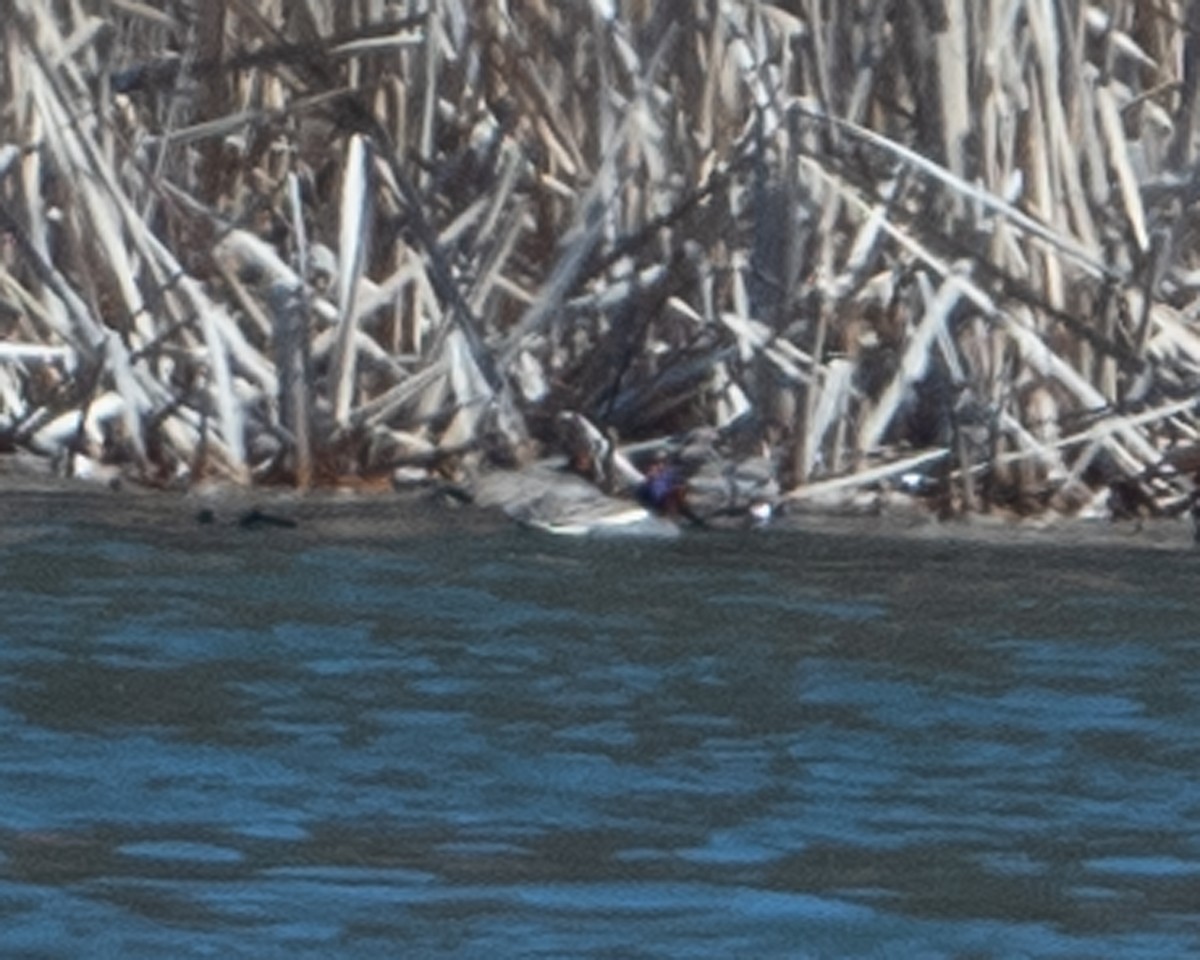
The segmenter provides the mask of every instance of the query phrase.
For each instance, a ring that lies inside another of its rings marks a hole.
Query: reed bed
[[[67,470],[109,464],[150,484],[187,485],[205,477],[303,486],[387,479],[398,467],[449,470],[470,457],[519,464],[556,440],[564,412],[627,444],[678,446],[702,429],[729,460],[763,459],[792,504],[846,498],[922,476],[949,510],[1075,510],[1108,497],[1114,508],[1173,512],[1191,496],[1200,359],[1200,258],[1193,229],[1200,87],[1200,14],[1180,0],[857,0],[784,2],[597,0],[346,0],[3,0],[0,138],[0,444],[57,457]]]

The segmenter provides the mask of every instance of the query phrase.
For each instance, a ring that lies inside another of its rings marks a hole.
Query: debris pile
[[[967,0],[813,3],[440,0],[437,4],[262,0],[149,4],[12,0],[2,29],[0,156],[0,448],[40,451],[73,472],[110,466],[145,483],[184,487],[206,477],[301,486],[386,482],[398,471],[454,472],[470,459],[519,466],[556,442],[564,413],[585,419],[618,449],[692,450],[698,487],[799,505],[845,501],[886,490],[916,491],[951,511],[1120,509],[1171,514],[1189,505],[1200,367],[1200,250],[1193,230],[1200,88],[1199,16],[1183,2],[975,4]]]

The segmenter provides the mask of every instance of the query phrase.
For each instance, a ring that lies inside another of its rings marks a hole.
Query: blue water
[[[1176,957],[1200,954],[1200,710],[1199,559],[1184,552],[946,543],[806,533],[693,534],[676,541],[577,543],[514,530],[455,526],[390,537],[337,527],[248,531],[196,527],[185,513],[148,525],[45,506],[5,525],[0,544],[0,950],[3,958],[654,957]]]

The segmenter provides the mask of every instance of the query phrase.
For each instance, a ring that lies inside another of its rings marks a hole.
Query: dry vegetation
[[[245,482],[325,483],[388,475],[397,465],[439,466],[469,451],[517,461],[554,436],[557,413],[573,410],[628,442],[716,427],[736,455],[766,450],[790,499],[847,494],[918,468],[933,475],[954,507],[1076,508],[1115,487],[1122,505],[1171,511],[1188,498],[1200,363],[1200,251],[1192,228],[1200,103],[1200,5],[1166,0],[745,0],[412,0],[0,0],[3,59],[0,142],[0,434],[6,449],[33,448],[73,465],[106,461],[149,482],[185,484],[206,473]]]

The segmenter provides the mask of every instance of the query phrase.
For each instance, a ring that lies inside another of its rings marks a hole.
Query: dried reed
[[[770,458],[793,500],[877,486],[916,467],[937,472],[950,507],[1079,507],[1114,483],[1137,484],[1154,510],[1174,510],[1190,490],[1200,366],[1200,252],[1191,226],[1200,88],[1197,13],[1183,1],[840,0],[646,2],[229,0],[211,3],[5,0],[0,104],[0,430],[6,443],[118,462],[146,481],[185,484],[202,472],[247,481],[335,482],[479,450],[520,460],[570,410],[631,441],[676,436],[703,425]]]

